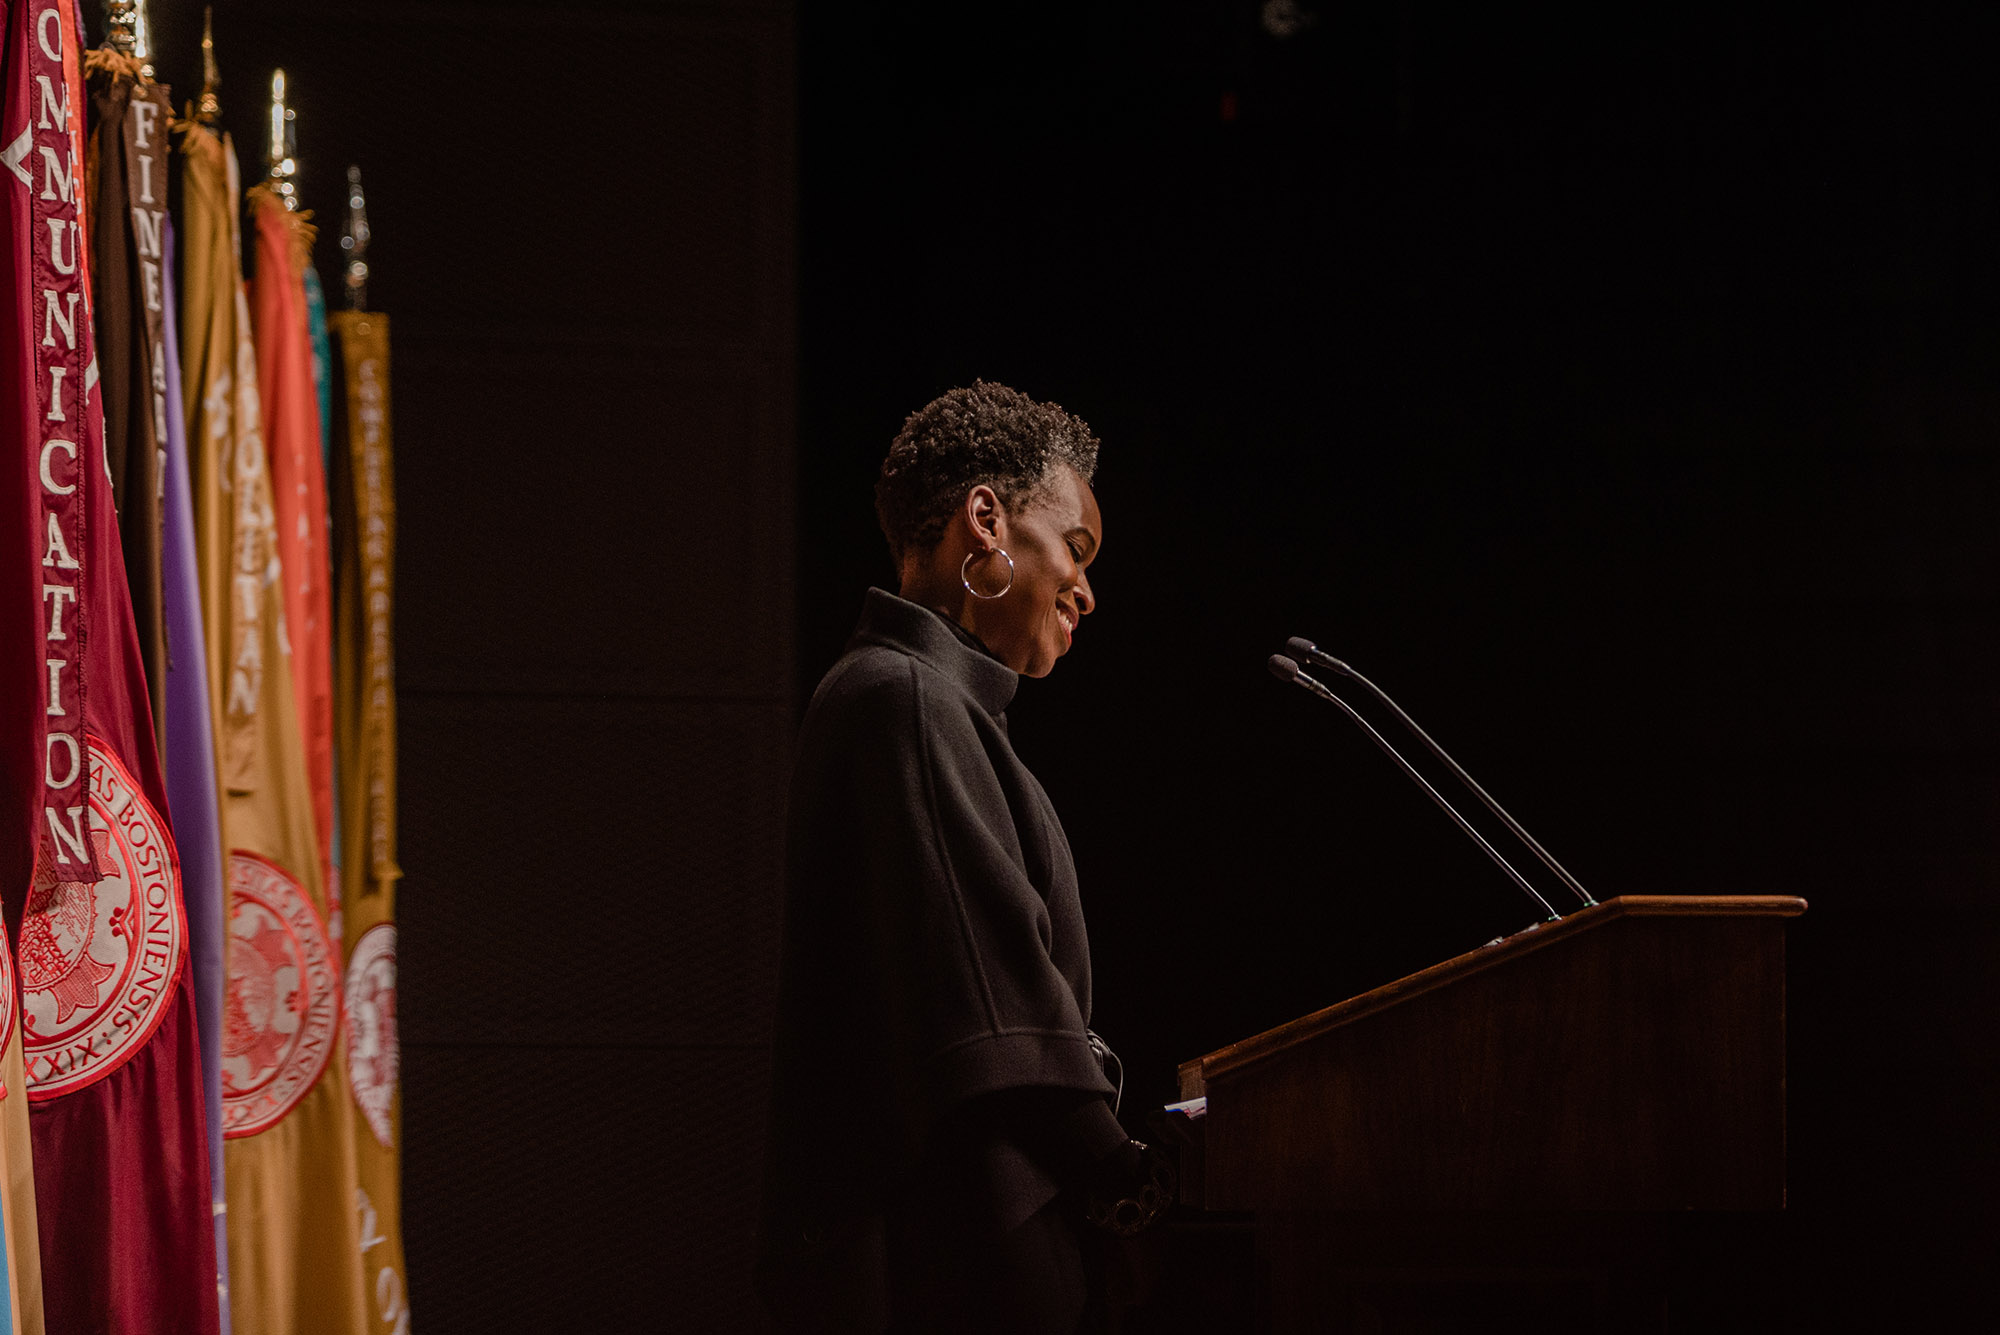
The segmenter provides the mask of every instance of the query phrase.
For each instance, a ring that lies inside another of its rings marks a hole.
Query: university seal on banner
[[[21,926],[18,957],[24,1054],[29,1098],[38,1102],[70,1093],[104,1078],[138,1051],[161,1023],[185,954],[186,931],[175,851],[165,827],[125,768],[96,738],[90,738],[89,832],[105,876],[96,883],[62,881],[46,863],[38,865]]]
[[[233,850],[229,860],[228,967],[222,1037],[223,1135],[232,1138],[254,1135],[281,1120],[321,1076],[333,1051],[339,1024],[340,1000],[336,958],[317,911],[299,882],[279,866],[255,854]]]
[[[391,1112],[399,1071],[399,1051],[396,1020],[396,931],[393,923],[382,922],[367,930],[356,944],[346,967],[344,994],[347,1044],[346,1057],[350,1089],[374,1136],[384,1148],[393,1148]]]

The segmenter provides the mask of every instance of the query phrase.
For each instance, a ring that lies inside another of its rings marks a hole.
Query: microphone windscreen
[[[1288,640],[1287,646],[1291,653],[1296,659],[1303,660],[1311,658],[1315,655],[1318,649],[1316,645],[1302,637],[1294,637]]]
[[[1296,680],[1300,672],[1300,665],[1292,658],[1274,654],[1267,661],[1267,665],[1272,674],[1282,680],[1291,681]]]

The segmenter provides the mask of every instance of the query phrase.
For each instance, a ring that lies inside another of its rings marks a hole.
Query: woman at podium
[[[1090,958],[1076,876],[1066,838],[1046,793],[1010,747],[1005,713],[1021,676],[1046,676],[1070,650],[1096,599],[1087,573],[1102,544],[1102,520],[1091,487],[1099,443],[1079,418],[985,381],[947,393],[910,417],[880,467],[876,509],[900,578],[897,593],[871,588],[848,648],[819,685],[803,723],[788,815],[786,909],[759,1284],[785,1330],[1075,1332],[1094,1312],[1091,1224],[1121,1204],[1129,1227],[1152,1165],[1115,1119],[1105,1051],[1090,1032]]]

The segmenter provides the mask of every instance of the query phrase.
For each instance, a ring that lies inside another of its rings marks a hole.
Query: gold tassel
[[[280,211],[289,229],[291,256],[296,268],[302,273],[310,265],[312,248],[315,244],[318,228],[310,222],[314,212],[303,209],[293,211],[285,210],[283,203],[268,182],[260,182],[245,190],[246,209],[263,208],[274,208]]]
[[[133,56],[127,56],[107,46],[85,51],[83,59],[83,69],[86,77],[92,74],[103,73],[113,78],[125,77],[144,85],[154,81],[144,73],[144,62]]]
[[[179,136],[183,153],[188,152],[188,145],[192,132],[198,130],[206,131],[209,138],[215,138],[215,131],[197,118],[194,103],[191,100],[184,102],[183,114],[177,117],[169,109],[168,129],[171,134]]]

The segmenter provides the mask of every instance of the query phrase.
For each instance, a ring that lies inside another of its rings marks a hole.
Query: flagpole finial
[[[297,174],[295,114],[287,105],[286,75],[282,68],[273,72],[269,129],[269,183],[288,211],[296,211],[298,204],[296,189],[292,178]]]
[[[340,244],[344,257],[344,281],[348,309],[366,310],[366,290],[369,268],[365,258],[371,235],[359,167],[351,164],[347,170],[348,191],[346,200],[345,219]]]
[[[203,64],[203,87],[196,105],[195,118],[200,124],[211,125],[219,118],[220,108],[216,92],[220,82],[214,51],[212,28],[212,6],[205,6],[203,34],[201,45]]]
[[[106,45],[116,53],[139,62],[141,74],[148,79],[155,73],[150,65],[151,49],[150,25],[145,0],[107,0],[104,6],[106,17]]]
[[[136,55],[138,17],[136,0],[107,0],[104,6],[106,22],[106,45],[121,55],[131,57]]]
[[[131,0],[133,15],[133,46],[130,53],[141,62],[141,74],[150,79],[156,75],[151,62],[153,52],[150,20],[146,0]]]

